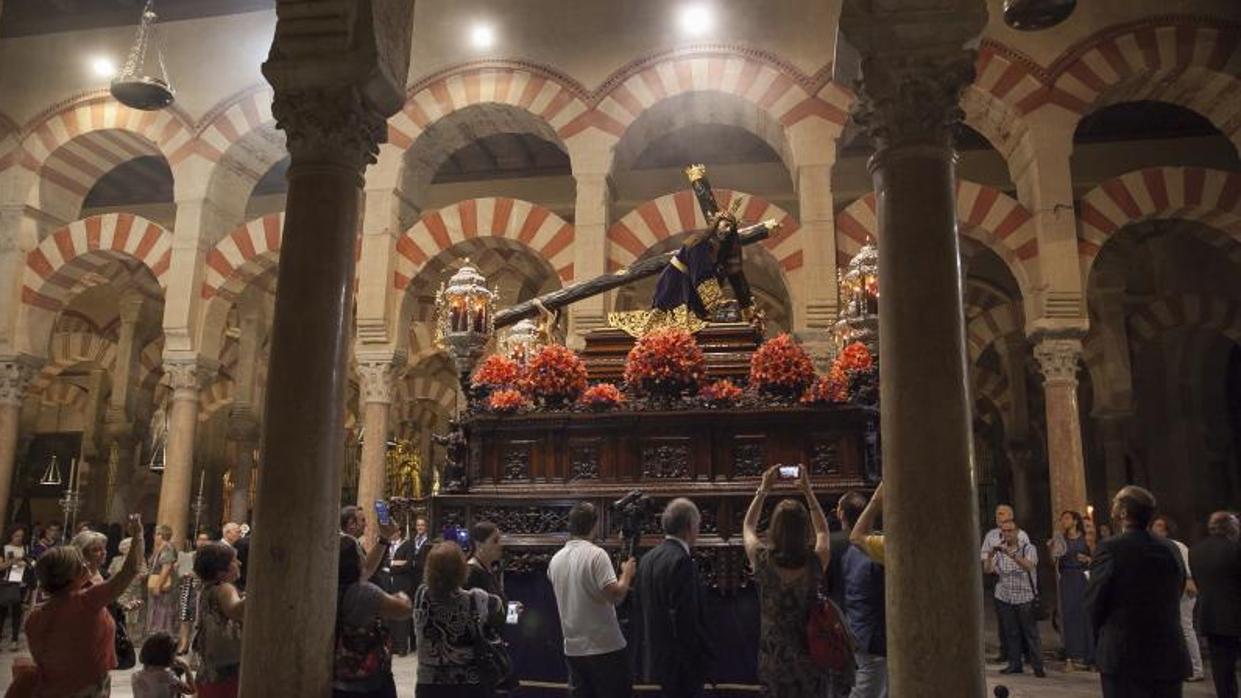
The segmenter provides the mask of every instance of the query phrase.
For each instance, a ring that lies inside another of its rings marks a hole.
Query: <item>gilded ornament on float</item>
[[[493,337],[496,293],[486,286],[486,279],[466,258],[460,268],[439,290],[436,297],[436,344],[448,352],[455,363],[462,387],[468,391],[469,379],[475,364],[484,354]]]
[[[408,440],[398,440],[390,443],[385,456],[386,463],[385,468],[386,484],[385,491],[389,496],[410,499],[421,499],[425,496],[423,478],[423,461]]]
[[[879,254],[876,246],[868,241],[849,262],[845,269],[837,272],[840,305],[839,318],[833,328],[834,339],[838,350],[846,345],[856,342],[864,343],[873,356],[877,357],[879,343],[878,320],[880,292],[879,283]]]

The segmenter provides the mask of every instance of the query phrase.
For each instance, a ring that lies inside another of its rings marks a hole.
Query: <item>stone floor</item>
[[[1008,686],[1011,698],[1096,698],[1099,694],[1098,674],[1078,672],[1067,674],[1061,671],[1062,665],[1053,662],[1048,665],[1048,678],[1038,679],[1029,674],[1018,676],[1001,676],[998,672],[1001,665],[989,665],[987,671],[988,686],[992,689],[999,685]],[[416,666],[416,660],[412,657],[397,658],[394,664],[397,685],[400,698],[413,698]],[[130,672],[114,672],[112,698],[133,698],[130,683]],[[14,653],[6,650],[0,654],[0,690],[6,689],[10,680],[13,659],[25,652]],[[1185,698],[1205,698],[1215,695],[1209,682],[1186,684]],[[562,690],[523,691],[523,695],[568,695]],[[732,695],[744,695],[739,692]]]

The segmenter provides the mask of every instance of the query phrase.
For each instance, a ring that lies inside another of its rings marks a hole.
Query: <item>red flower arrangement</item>
[[[504,414],[511,414],[523,409],[530,407],[530,401],[523,393],[518,390],[510,388],[504,388],[492,392],[487,401],[488,408],[494,412]]]
[[[729,380],[725,379],[716,381],[702,388],[698,396],[706,402],[718,406],[734,404],[742,397],[744,391]]]
[[[491,354],[479,365],[472,378],[472,387],[476,389],[484,389],[493,390],[515,385],[520,377],[520,368],[516,361],[499,354]]]
[[[587,373],[585,365],[577,353],[562,345],[551,344],[543,347],[527,362],[526,369],[519,381],[519,386],[531,396],[546,402],[565,402],[575,400],[587,386]]]
[[[840,366],[844,372],[866,370],[874,366],[873,358],[868,348],[862,342],[854,342],[844,347],[833,363],[833,367]]]
[[[618,407],[625,402],[624,396],[617,386],[611,383],[600,383],[587,388],[582,395],[580,402],[589,408],[601,411]]]
[[[849,380],[847,373],[838,365],[833,365],[828,375],[817,378],[811,386],[801,398],[801,402],[807,404],[819,404],[842,403],[847,401]]]
[[[623,378],[629,386],[639,392],[678,395],[697,387],[705,375],[706,367],[705,357],[691,334],[685,330],[669,329],[648,334],[637,341],[627,356]]]
[[[764,343],[753,355],[751,361],[750,384],[761,391],[793,397],[801,395],[815,378],[815,372],[812,360],[804,348],[788,334],[781,335]]]

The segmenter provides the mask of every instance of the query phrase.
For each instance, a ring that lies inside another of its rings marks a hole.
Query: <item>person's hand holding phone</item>
[[[777,465],[768,469],[763,476],[760,487],[760,491],[765,493],[771,490],[776,481],[779,476],[779,470],[781,466]]]

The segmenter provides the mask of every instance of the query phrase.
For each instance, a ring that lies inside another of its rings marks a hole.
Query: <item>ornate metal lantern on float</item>
[[[838,349],[854,342],[863,342],[874,357],[878,357],[879,329],[878,317],[879,309],[879,254],[876,246],[868,241],[849,262],[845,270],[838,272],[838,284],[840,300],[839,318],[833,329],[834,335]]]
[[[466,258],[459,269],[437,293],[436,302],[436,344],[449,352],[457,368],[463,388],[468,390],[470,377],[475,365],[484,354],[494,335],[494,323],[496,292],[486,286],[486,279]]]

